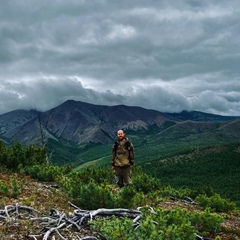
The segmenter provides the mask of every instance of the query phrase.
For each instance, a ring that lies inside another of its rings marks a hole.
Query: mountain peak
[[[175,124],[189,120],[197,122],[224,122],[237,119],[237,117],[228,117],[194,111],[183,111],[180,113],[163,113],[155,110],[151,110],[135,106],[118,105],[112,106],[96,105],[84,102],[72,100],[67,100],[58,106],[45,112],[30,111],[18,110],[10,112],[0,116],[0,137],[8,141],[19,141],[28,144],[34,143],[42,137],[54,139],[68,141],[78,144],[89,143],[108,143],[112,142],[116,135],[118,129],[130,130],[135,132],[140,131],[147,132],[154,127],[158,131],[162,131],[170,126],[174,126]]]

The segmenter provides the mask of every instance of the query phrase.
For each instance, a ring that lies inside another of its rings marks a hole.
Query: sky
[[[46,111],[59,105],[69,99],[100,105],[106,105],[110,106],[123,104],[129,106],[138,106],[163,112],[179,112],[183,110],[191,111],[193,110],[222,115],[240,116],[240,0],[138,0],[40,0],[2,0],[0,11],[0,114],[19,109],[36,109],[42,111]]]

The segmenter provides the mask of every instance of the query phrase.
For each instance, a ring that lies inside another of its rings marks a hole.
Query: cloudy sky
[[[234,0],[129,0],[40,0],[2,0],[0,11],[0,114],[17,109],[27,109],[36,108],[42,111],[48,110],[70,99],[101,105],[114,105],[123,104],[131,106],[139,106],[164,112],[178,112],[184,110],[195,110],[224,115],[240,115],[240,0]]]

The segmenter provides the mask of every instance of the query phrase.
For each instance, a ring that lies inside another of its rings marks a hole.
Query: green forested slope
[[[240,199],[240,144],[237,143],[233,144],[223,144],[193,149],[191,152],[177,155],[171,157],[145,163],[143,169],[148,173],[160,179],[163,184],[170,184],[174,187],[181,188],[186,187],[197,190],[212,188],[223,196],[231,199],[237,201]]]
[[[175,143],[165,142],[165,144],[152,144],[153,138],[152,140],[144,138],[145,145],[140,143],[139,139],[135,139],[135,145],[136,165],[142,166],[144,171],[149,174],[160,179],[162,183],[166,185],[169,184],[174,187],[181,188],[188,187],[197,190],[212,188],[217,192],[226,197],[236,201],[240,200],[240,143],[235,142],[226,144],[222,143],[217,144],[215,143],[210,145],[208,140],[199,144],[192,142],[193,143],[180,142],[179,144]],[[77,167],[76,166],[76,171],[87,167],[95,167],[107,165],[110,167],[111,161],[111,149],[112,145],[102,146],[99,145],[78,154],[79,158],[86,157],[86,162]]]

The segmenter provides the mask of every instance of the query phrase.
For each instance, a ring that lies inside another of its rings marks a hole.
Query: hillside
[[[114,180],[114,173],[109,166],[88,168],[77,171],[68,165],[60,166],[50,164],[46,157],[47,149],[35,146],[22,147],[19,143],[8,148],[0,141],[0,233],[1,239],[67,239],[87,239],[102,240],[107,239],[118,240],[120,236],[124,239],[145,239],[153,240],[157,238],[166,240],[179,239],[189,240],[204,239],[219,239],[235,240],[239,239],[239,208],[232,200],[223,198],[220,194],[209,188],[204,188],[195,190],[185,187],[175,188],[148,174],[140,166],[134,165],[131,184],[119,189]],[[239,153],[239,147],[231,144],[220,149],[229,147],[234,152]],[[231,163],[229,169],[233,169],[238,165],[234,165],[235,161],[231,156]],[[218,153],[219,149],[206,149],[204,151],[213,151]],[[181,161],[181,155],[171,163]],[[171,165],[171,171],[180,165]],[[189,157],[194,152],[188,152]],[[166,161],[166,167],[171,162]],[[219,181],[221,188],[223,182]],[[205,149],[199,149],[202,153]],[[237,175],[239,170],[235,169]],[[188,162],[192,162],[191,157]],[[203,183],[206,178],[202,178]],[[83,238],[90,235],[91,237]]]
[[[200,191],[206,189],[212,189],[221,194],[221,195],[234,201],[239,205],[240,193],[239,185],[240,187],[240,142],[227,144],[225,143],[209,144],[207,140],[206,143],[201,146],[198,141],[195,146],[193,144],[188,147],[186,143],[179,144],[170,150],[166,147],[153,146],[149,145],[140,147],[135,149],[136,153],[136,165],[141,166],[145,172],[152,176],[159,178],[164,185],[170,185],[177,188],[182,188],[186,187]],[[89,160],[77,167],[76,170],[80,170],[88,167],[95,168],[99,166],[110,165],[110,161],[111,157],[109,153],[105,157],[106,152],[110,150],[111,146],[105,148],[100,146],[96,146],[84,152],[84,157]]]
[[[197,112],[163,113],[138,107],[131,107],[122,105],[114,106],[102,106],[69,100],[58,106],[46,112],[19,110],[13,111],[0,116],[0,136],[5,144],[20,143],[27,146],[34,144],[38,146],[47,146],[48,162],[59,165],[70,164],[78,171],[87,167],[96,168],[100,166],[110,166],[112,145],[116,137],[116,131],[121,128],[125,130],[127,135],[134,145],[136,161],[136,166],[142,166],[146,172],[161,179],[164,184],[171,184],[176,187],[189,187],[194,189],[208,186],[212,186],[216,191],[238,203],[239,195],[239,153],[238,148],[240,140],[240,121],[238,117],[222,116]],[[213,149],[221,149],[220,153]]]
[[[95,164],[99,166],[104,165],[109,163],[111,147],[116,137],[116,131],[119,129],[124,129],[128,136],[133,141],[135,148],[137,161],[141,166],[144,162],[154,161],[182,151],[192,147],[231,142],[235,142],[240,140],[240,120],[236,117],[214,115],[195,111],[191,112],[184,111],[180,113],[163,113],[138,107],[133,107],[121,105],[115,106],[108,106],[96,105],[69,100],[58,106],[45,112],[40,112],[35,109],[31,110],[18,110],[7,113],[0,116],[0,138],[6,143],[10,144],[18,142],[25,145],[36,144],[40,146],[48,145],[49,157],[50,161],[56,164],[71,164],[75,167]]]
[[[209,189],[213,189],[224,197],[229,198],[233,200],[240,205],[240,188],[239,190],[240,182],[240,142],[235,144],[224,144],[205,147],[198,147],[174,156],[144,163],[143,167],[147,172],[153,176],[160,178],[163,184],[169,184],[174,187],[179,188],[187,187],[199,191]]]

